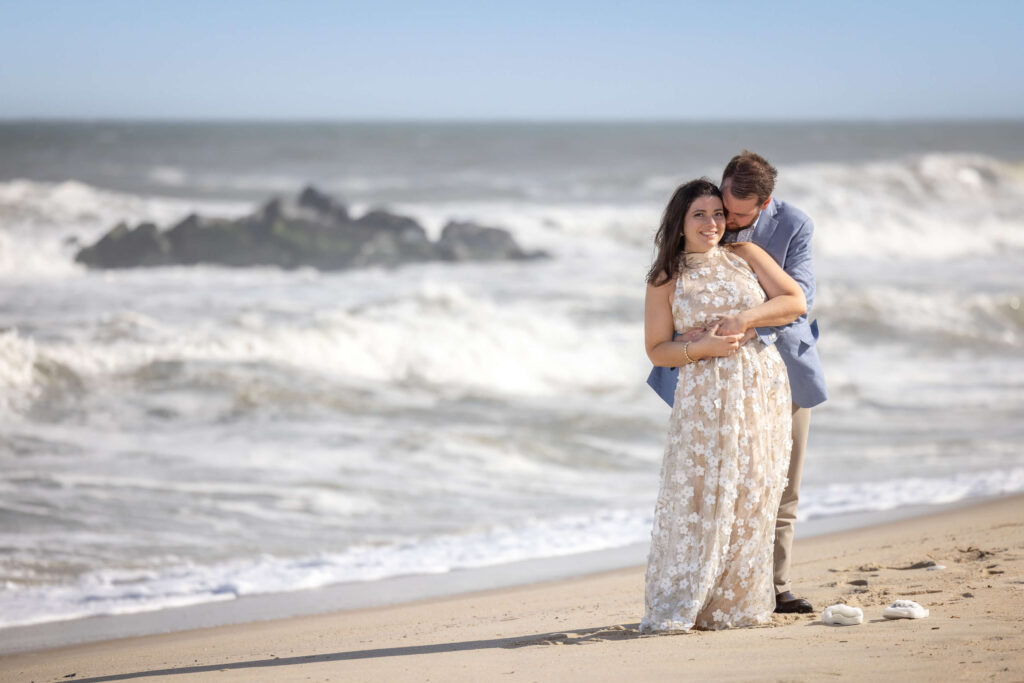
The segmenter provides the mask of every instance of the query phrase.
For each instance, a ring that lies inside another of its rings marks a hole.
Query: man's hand
[[[757,336],[756,328],[750,328],[745,331],[743,338],[739,341],[741,346],[745,344],[753,339]]]
[[[748,331],[748,325],[742,313],[734,315],[720,318],[715,321],[718,327],[717,334],[723,336],[742,335]]]

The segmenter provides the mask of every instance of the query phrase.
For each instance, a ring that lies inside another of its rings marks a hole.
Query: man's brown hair
[[[726,179],[731,179],[728,192],[738,199],[746,199],[752,196],[756,196],[759,203],[766,201],[773,193],[777,172],[776,168],[761,156],[747,150],[742,152],[731,159],[723,172],[722,183],[724,187]]]

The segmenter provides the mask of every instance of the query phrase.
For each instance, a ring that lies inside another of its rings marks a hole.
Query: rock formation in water
[[[375,209],[354,219],[345,206],[312,187],[306,187],[294,201],[271,200],[253,214],[235,220],[211,219],[192,214],[164,232],[150,222],[131,228],[122,223],[113,228],[94,244],[79,250],[75,260],[93,268],[123,268],[207,263],[240,267],[270,265],[286,268],[310,266],[324,271],[372,266],[395,266],[407,263],[434,261],[522,260],[547,256],[542,252],[524,252],[506,230],[463,222],[449,222],[438,241],[430,241],[424,229],[412,218]]]

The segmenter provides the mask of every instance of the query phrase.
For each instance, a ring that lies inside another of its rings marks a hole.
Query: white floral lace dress
[[[705,359],[681,367],[669,425],[646,574],[645,614],[640,626],[644,633],[751,626],[770,622],[774,607],[773,554],[775,518],[786,481],[791,445],[791,400],[786,368],[776,348],[754,339],[730,357]],[[734,314],[767,300],[749,264],[727,248],[715,247],[705,254],[688,254],[677,281],[671,308],[677,331],[698,327],[717,317]]]

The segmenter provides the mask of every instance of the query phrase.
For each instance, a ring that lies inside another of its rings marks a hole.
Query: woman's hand
[[[707,328],[691,328],[680,334],[676,335],[675,341],[688,342],[695,342],[699,340],[707,334]]]
[[[739,347],[744,336],[742,332],[738,334],[720,334],[720,325],[714,324],[700,340],[690,343],[688,355],[695,360],[702,358],[715,357],[726,357],[733,354]]]

